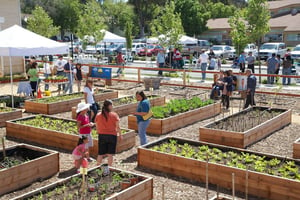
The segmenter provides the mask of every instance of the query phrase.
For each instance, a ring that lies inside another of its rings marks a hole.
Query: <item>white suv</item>
[[[296,60],[300,59],[300,44],[296,46],[291,53],[292,60],[293,59],[298,59]]]
[[[286,53],[287,49],[285,43],[264,43],[260,48],[259,55],[261,60],[262,59],[267,60],[274,52],[276,55],[280,55],[283,58]]]
[[[137,55],[137,54],[140,50],[145,48],[146,46],[146,44],[144,43],[133,43],[132,46],[131,50],[132,54],[133,55]]]

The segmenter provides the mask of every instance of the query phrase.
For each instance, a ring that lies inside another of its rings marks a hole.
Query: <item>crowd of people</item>
[[[52,75],[56,75],[58,77],[65,77],[68,81],[65,83],[58,83],[58,91],[63,91],[64,94],[73,93],[73,85],[76,80],[77,88],[78,92],[82,91],[81,90],[81,83],[83,79],[83,74],[81,68],[82,67],[80,63],[74,64],[72,58],[70,58],[67,60],[64,59],[63,56],[59,56],[52,66],[52,61],[49,61],[48,57],[45,56],[43,59],[43,73],[44,79],[49,79]],[[31,57],[31,58],[25,67],[26,73],[29,79],[32,91],[31,96],[35,98],[35,93],[37,92],[41,78],[39,74],[39,68],[38,64],[35,59],[35,57]],[[50,88],[48,82],[45,82],[44,90],[48,92]]]

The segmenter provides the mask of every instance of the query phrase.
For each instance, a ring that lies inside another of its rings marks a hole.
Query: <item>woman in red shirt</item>
[[[108,165],[111,166],[113,162],[113,156],[116,152],[117,138],[119,135],[121,140],[122,138],[119,123],[120,119],[116,112],[112,112],[113,108],[112,101],[108,100],[105,100],[103,104],[102,110],[101,112],[97,114],[95,121],[98,134],[98,154],[97,163],[99,166],[102,162],[104,156],[108,156]]]

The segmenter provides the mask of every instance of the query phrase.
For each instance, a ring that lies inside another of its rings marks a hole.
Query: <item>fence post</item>
[[[141,71],[142,70],[138,69],[138,82],[141,83]]]
[[[183,73],[183,85],[186,86],[186,70],[184,70]]]

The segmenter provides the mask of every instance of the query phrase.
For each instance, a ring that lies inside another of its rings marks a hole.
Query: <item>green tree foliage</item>
[[[134,11],[133,6],[125,2],[120,1],[116,2],[114,2],[111,0],[106,0],[103,5],[104,15],[106,23],[107,26],[110,31],[115,32],[116,32],[115,29],[117,28],[121,30],[125,30],[127,22],[130,21],[132,21],[134,17]]]
[[[158,36],[162,34],[166,36],[162,38],[160,36],[159,40],[160,44],[164,46],[177,45],[181,35],[184,34],[183,26],[182,25],[181,18],[179,13],[175,12],[175,5],[174,1],[171,1],[168,3],[163,7],[158,8],[155,12],[155,19],[151,22],[151,26],[152,36]]]
[[[142,39],[145,35],[146,30],[147,31],[151,31],[149,29],[150,27],[148,26],[154,18],[154,11],[157,7],[158,6],[163,6],[168,1],[166,0],[128,0],[129,3],[134,6],[134,11],[136,14],[136,18],[135,20],[139,29],[139,35]]]
[[[130,49],[131,49],[132,45],[132,30],[133,26],[132,22],[128,21],[127,21],[125,30],[126,44],[127,50]]]
[[[100,30],[102,30],[106,28],[105,23],[103,16],[103,12],[100,6],[96,1],[92,0],[90,0],[84,6],[82,10],[80,15],[79,20],[77,31],[77,35],[81,38],[83,39],[84,47],[89,43],[91,43],[95,45],[103,39],[105,32]]]
[[[270,17],[270,12],[268,8],[267,1],[265,0],[248,0],[248,5],[245,12],[245,17],[248,22],[248,30],[249,34],[250,42],[254,42],[260,41],[260,40],[264,35],[270,31],[269,22]]]
[[[247,6],[245,15],[248,22],[248,29],[250,42],[256,43],[259,47],[261,43],[261,39],[264,35],[270,31],[269,22],[270,17],[270,12],[268,8],[267,1],[268,0],[248,0],[248,6]],[[259,61],[259,73],[261,73],[261,64]],[[261,76],[259,76],[259,81],[261,84]],[[259,48],[258,50],[258,56],[259,54]]]
[[[60,27],[60,30],[63,38],[64,32],[67,31],[75,32],[76,28],[77,28],[80,10],[82,5],[79,1],[80,0],[50,0],[52,1],[46,0],[21,0],[21,9],[23,13],[26,13],[31,14],[32,9],[33,11],[33,6],[39,6],[43,8],[53,20],[55,25]]]
[[[207,21],[210,17],[210,13],[205,9],[205,7],[198,2],[194,0],[176,0],[175,2],[175,6],[176,6],[175,10],[177,13],[181,13],[181,19],[183,23],[184,30],[186,34],[192,36],[200,34],[206,30],[207,30],[206,23],[207,25]]]
[[[226,5],[223,3],[219,2],[215,3],[211,2],[209,2],[205,5],[206,11],[207,9],[210,13],[210,18],[214,18],[212,19],[219,18],[226,18],[234,15],[234,14],[237,10],[237,8],[235,6],[231,5]]]
[[[244,49],[249,41],[248,36],[246,22],[243,16],[244,15],[243,11],[238,11],[240,12],[236,12],[234,16],[230,17],[229,22],[231,29],[230,36],[231,34],[232,41],[236,50],[237,55],[239,55]]]
[[[32,12],[32,16],[28,19],[27,24],[27,29],[28,29],[40,35],[50,38],[50,37],[55,35],[58,34],[59,31],[59,27],[53,25],[53,21],[41,6],[36,6],[34,10]]]

